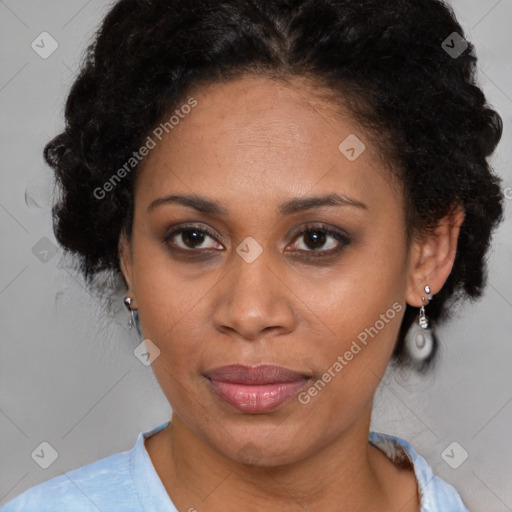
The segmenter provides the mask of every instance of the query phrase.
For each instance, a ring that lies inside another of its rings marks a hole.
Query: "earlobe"
[[[419,307],[423,304],[422,299],[425,295],[424,289],[427,284],[434,295],[441,290],[453,267],[455,259],[460,228],[465,218],[462,208],[458,207],[441,219],[434,230],[420,240],[413,242],[411,249],[407,295],[407,301],[411,306]]]

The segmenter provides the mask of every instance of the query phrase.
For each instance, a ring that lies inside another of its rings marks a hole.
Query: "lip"
[[[239,411],[247,413],[264,413],[276,409],[298,393],[310,379],[310,375],[279,366],[271,365],[248,366],[239,364],[234,364],[216,368],[205,373],[209,383],[216,394],[229,404]]]

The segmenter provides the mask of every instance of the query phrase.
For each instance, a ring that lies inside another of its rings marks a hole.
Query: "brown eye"
[[[339,252],[351,242],[348,236],[340,232],[322,227],[308,227],[300,232],[295,239],[299,241],[294,243],[291,248],[308,256],[312,255],[320,257],[333,255]]]
[[[164,238],[163,242],[175,249],[192,252],[204,249],[207,250],[223,248],[221,245],[216,242],[213,234],[208,229],[193,226],[189,227],[183,227],[170,233]]]
[[[201,245],[204,241],[205,237],[203,233],[198,230],[185,230],[181,232],[181,240],[187,247],[192,248],[196,248],[197,245]]]
[[[317,231],[310,231],[303,234],[305,245],[309,248],[314,250],[321,249],[325,242],[327,237],[325,232]]]

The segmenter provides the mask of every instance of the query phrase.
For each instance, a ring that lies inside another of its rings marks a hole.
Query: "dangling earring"
[[[138,313],[136,309],[132,309],[131,306],[133,299],[132,297],[125,297],[123,301],[126,307],[130,313],[130,319],[128,323],[128,328],[131,329],[135,326],[140,337],[142,333],[139,326],[138,319]]]
[[[426,315],[425,307],[433,297],[429,284],[424,287],[428,302],[425,302],[425,297],[422,297],[422,305],[418,316],[418,320],[416,324],[411,325],[405,337],[405,348],[410,358],[421,368],[422,364],[432,355],[436,342],[434,332],[430,327],[430,323]]]
[[[422,301],[423,303],[420,309],[418,320],[418,325],[424,329],[427,329],[429,326],[429,322],[425,312],[425,306],[433,297],[429,285],[426,285],[424,289],[427,295],[428,301],[425,305],[425,298],[426,297],[422,297]]]

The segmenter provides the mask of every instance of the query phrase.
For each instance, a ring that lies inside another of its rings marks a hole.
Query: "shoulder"
[[[418,485],[421,503],[421,512],[469,512],[456,489],[451,485],[434,474],[432,470],[424,458],[418,454],[408,442],[398,437],[376,432],[371,432],[369,436],[369,442],[381,450],[394,462],[400,465],[404,463],[404,458],[412,464]]]
[[[16,497],[1,508],[1,512],[57,512],[62,511],[85,512],[102,510],[114,512],[119,511],[130,511],[141,510],[137,506],[137,496],[131,482],[130,460],[131,450],[109,456],[60,475],[32,487]]]

